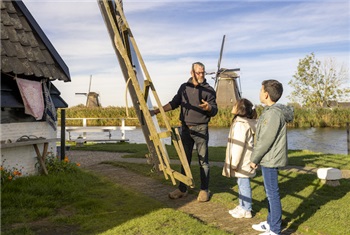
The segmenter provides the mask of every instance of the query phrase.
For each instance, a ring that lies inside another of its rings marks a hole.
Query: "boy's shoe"
[[[236,208],[238,209],[234,211],[235,212],[230,213],[232,217],[237,218],[252,218],[252,216],[251,211],[245,210],[241,207],[238,207],[240,208]]]
[[[267,231],[258,235],[279,235],[277,234],[272,231]]]
[[[180,198],[185,197],[188,195],[188,191],[184,192],[182,192],[178,189],[174,190],[174,191],[169,193],[168,195],[170,199],[176,199]]]
[[[231,214],[236,212],[236,211],[241,209],[240,205],[237,206],[233,209],[228,211],[230,215]]]
[[[200,190],[199,195],[198,193],[197,201],[201,202],[205,202],[209,201],[210,197],[210,194],[208,190]]]
[[[268,221],[263,221],[265,222],[262,222],[258,224],[253,224],[252,227],[254,230],[259,231],[270,232],[270,227],[268,223],[266,222]]]

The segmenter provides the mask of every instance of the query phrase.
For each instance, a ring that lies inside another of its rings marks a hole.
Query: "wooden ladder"
[[[121,1],[103,0],[98,0],[100,9],[111,38],[125,81],[144,134],[149,151],[149,157],[153,163],[157,166],[157,169],[163,172],[166,179],[170,178],[173,184],[178,180],[191,187],[195,187],[192,175],[181,140],[179,132],[177,128],[172,129],[170,125],[154,86],[136,43],[123,11]],[[164,138],[171,138],[180,161],[184,169],[185,175],[178,172],[171,168],[170,161],[164,142]],[[156,116],[152,116],[150,110],[153,110],[150,94],[152,95],[160,110],[160,115],[166,127],[166,131],[161,132],[159,126],[158,121]]]

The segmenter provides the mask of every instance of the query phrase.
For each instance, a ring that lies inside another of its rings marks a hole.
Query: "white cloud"
[[[350,24],[349,5],[346,1],[272,1],[166,1],[124,1],[124,10],[128,21],[162,103],[168,102],[176,92],[181,83],[188,79],[191,62],[200,61],[205,63],[208,71],[216,71],[221,44],[222,36],[227,35],[221,67],[227,68],[240,67],[243,95],[258,104],[258,94],[262,80],[272,78],[280,80],[285,86],[284,102],[288,102],[286,97],[290,91],[288,83],[295,71],[299,60],[312,52],[321,60],[328,57],[335,58],[338,63],[349,63]],[[94,75],[92,88],[100,93],[103,105],[124,106],[125,85],[111,41],[96,1],[51,1],[23,0],[26,5],[70,69],[72,79],[71,83],[56,82],[55,85],[61,90],[63,97],[71,106],[86,102],[82,97],[76,97],[73,93],[87,90],[90,74]],[[212,83],[210,76],[206,78]]]

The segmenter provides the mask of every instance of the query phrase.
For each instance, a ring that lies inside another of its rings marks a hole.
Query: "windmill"
[[[86,93],[75,93],[75,95],[83,95],[87,97],[86,103],[86,107],[90,108],[91,107],[101,107],[101,104],[99,98],[99,94],[91,91],[92,75],[90,75],[90,79],[88,92]]]
[[[217,103],[219,108],[223,108],[232,107],[237,101],[237,100],[241,99],[241,90],[240,86],[237,81],[240,77],[239,73],[241,68],[228,69],[220,67],[222,58],[224,45],[225,41],[225,34],[223,37],[218,63],[218,67],[216,75],[213,79],[215,80],[214,88],[216,92],[217,96]]]

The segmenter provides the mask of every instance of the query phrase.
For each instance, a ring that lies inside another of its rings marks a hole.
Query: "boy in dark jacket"
[[[251,168],[256,169],[259,163],[261,167],[266,195],[268,200],[268,220],[252,226],[255,230],[265,232],[260,235],[270,235],[281,234],[282,212],[278,182],[278,168],[286,166],[288,158],[287,147],[287,122],[293,121],[294,112],[290,107],[275,103],[282,97],[283,87],[281,83],[275,80],[266,80],[262,82],[262,87],[260,91],[260,100],[262,104],[266,105],[258,121],[256,133],[256,143],[251,158]]]

